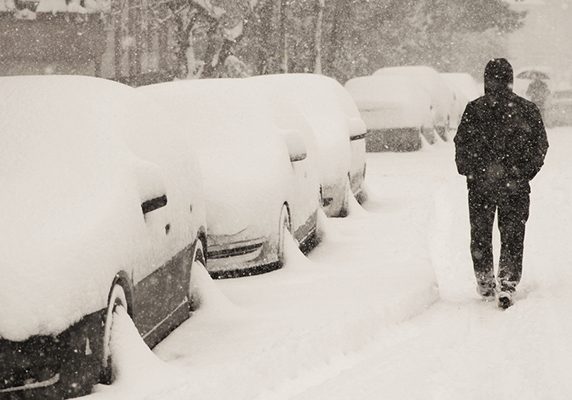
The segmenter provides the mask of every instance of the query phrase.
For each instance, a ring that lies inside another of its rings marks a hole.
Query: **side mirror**
[[[307,158],[307,150],[304,141],[300,135],[295,131],[286,131],[283,135],[287,147],[291,162],[296,162],[301,161]]]

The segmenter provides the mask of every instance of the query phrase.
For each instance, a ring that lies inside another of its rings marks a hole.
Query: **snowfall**
[[[549,129],[550,148],[544,168],[532,183],[531,216],[527,225],[524,272],[514,306],[503,312],[494,303],[481,301],[476,294],[469,251],[469,230],[465,181],[456,173],[453,144],[441,142],[413,153],[368,153],[367,185],[369,198],[362,206],[352,202],[349,218],[333,219],[320,218],[321,244],[305,258],[290,242],[285,268],[258,276],[212,281],[204,271],[195,270],[193,281],[203,303],[193,316],[151,351],[139,340],[137,331],[125,316],[118,319],[112,346],[119,379],[111,386],[98,385],[87,400],[137,399],[231,399],[235,400],[312,399],[571,399],[572,321],[569,315],[572,304],[572,201],[572,169],[569,162],[572,145],[572,128]],[[495,229],[495,248],[497,260],[499,235]]]

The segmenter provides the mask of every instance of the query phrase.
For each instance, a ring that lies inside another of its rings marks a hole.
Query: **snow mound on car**
[[[379,129],[409,127],[432,126],[431,99],[427,92],[422,88],[416,85],[406,78],[401,76],[393,76],[376,75],[353,78],[344,85],[355,101],[368,128],[369,129]]]
[[[288,181],[290,164],[287,149],[279,136],[268,134],[268,129],[277,129],[270,114],[263,112],[265,108],[262,97],[239,80],[220,79],[173,82],[155,85],[138,89],[170,107],[177,122],[186,128],[187,140],[196,151],[204,178],[209,234],[237,234],[252,225],[257,225],[262,234],[274,231],[274,221],[267,218],[279,213],[287,189],[284,183]]]
[[[0,79],[0,185],[2,192],[0,199],[1,254],[0,269],[0,337],[13,340],[23,340],[34,334],[57,334],[82,317],[105,306],[112,279],[118,265],[130,268],[129,262],[146,255],[139,250],[148,243],[140,228],[145,225],[140,211],[131,207],[141,203],[138,193],[137,175],[150,166],[138,160],[111,133],[125,126],[122,105],[126,93],[119,84],[92,78],[66,77],[14,77]]]
[[[282,74],[280,75],[268,75],[249,78],[250,83],[255,82],[263,89],[274,91],[277,95],[296,103],[312,129],[318,150],[317,164],[322,182],[339,184],[345,180],[351,164],[351,153],[349,143],[349,122],[348,117],[352,111],[343,105],[336,88],[339,84],[331,78],[314,74]],[[358,126],[353,129],[364,128]]]

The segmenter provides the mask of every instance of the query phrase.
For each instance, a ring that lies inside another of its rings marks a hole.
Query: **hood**
[[[511,65],[505,58],[496,58],[489,61],[485,67],[484,78],[484,84],[485,94],[496,96],[511,93],[513,85],[513,70]]]

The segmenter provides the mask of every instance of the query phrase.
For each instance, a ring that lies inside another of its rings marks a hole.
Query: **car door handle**
[[[144,215],[148,213],[158,209],[166,206],[168,201],[167,196],[163,195],[149,200],[147,200],[141,203],[141,208]]]
[[[361,133],[359,134],[355,134],[350,136],[350,141],[354,141],[364,139],[366,138],[366,133]]]

